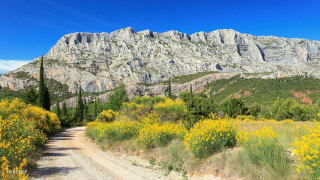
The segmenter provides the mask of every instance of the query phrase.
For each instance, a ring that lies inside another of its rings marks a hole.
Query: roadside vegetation
[[[166,175],[175,170],[185,175],[192,175],[210,172],[215,175],[228,178],[263,179],[316,179],[320,177],[318,168],[319,136],[318,107],[304,104],[292,98],[282,100],[277,98],[267,113],[262,113],[259,104],[247,105],[243,99],[231,97],[217,104],[213,97],[208,96],[204,93],[193,93],[191,86],[189,91],[181,93],[180,98],[172,99],[168,97],[137,97],[128,102],[123,102],[119,110],[104,110],[95,121],[87,124],[86,135],[96,141],[105,149],[137,155],[149,161],[151,167],[161,167]]]

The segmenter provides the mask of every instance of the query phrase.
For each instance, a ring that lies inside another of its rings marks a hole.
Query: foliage
[[[261,107],[258,103],[254,103],[251,105],[250,106],[248,110],[248,114],[249,114],[255,117],[259,117],[258,116],[261,112]]]
[[[44,74],[43,59],[43,55],[41,58],[40,68],[39,81],[38,101],[38,105],[43,108],[47,107],[46,106],[45,101],[45,89]]]
[[[294,92],[302,92],[313,102],[318,102],[320,99],[320,95],[318,92],[320,81],[320,79],[312,77],[304,76],[297,76],[291,77],[263,79],[264,78],[243,78],[239,76],[237,76],[227,79],[220,79],[209,84],[207,87],[213,93],[213,97],[218,103],[223,101],[232,95],[239,94],[244,101],[249,105],[256,103],[260,104],[263,107],[272,105],[278,97],[285,99],[291,97],[295,98]]]
[[[1,172],[0,179],[11,179],[26,178],[26,174],[23,172],[31,162],[35,160],[47,139],[47,134],[57,132],[60,128],[60,122],[56,115],[41,108],[23,103],[20,99],[16,99],[10,100],[4,99],[0,101],[0,160]],[[15,170],[19,172],[18,176],[10,175],[9,170]]]
[[[301,104],[294,99],[293,98],[289,98],[285,100],[278,98],[271,107],[271,116],[276,119],[279,120],[288,119],[292,119],[302,121],[309,120],[313,117],[314,117],[316,113],[309,107]]]
[[[161,124],[157,123],[150,124],[152,125],[147,125],[140,130],[139,135],[137,139],[139,143],[141,143],[144,147],[149,148],[157,146],[164,146],[168,144],[171,140],[178,137],[182,138],[186,132],[186,130],[184,126],[180,124],[178,124],[166,122],[166,123]]]
[[[186,83],[191,81],[205,76],[210,74],[217,73],[213,71],[208,71],[206,72],[200,72],[198,73],[185,75],[177,76],[169,80],[173,83],[176,83],[181,84]],[[162,83],[166,83],[169,81],[165,81]]]
[[[171,82],[169,79],[168,84],[168,98],[172,99],[172,93],[171,90],[172,92],[171,87]]]
[[[97,120],[103,122],[110,122],[115,120],[118,115],[118,112],[116,112],[112,110],[104,110],[98,115]]]
[[[107,109],[111,109],[115,111],[119,111],[121,108],[123,103],[128,101],[128,97],[127,93],[126,88],[123,84],[120,84],[120,86],[116,88],[112,94],[108,97],[108,102],[106,104]]]
[[[228,120],[224,119],[219,119],[215,120],[211,119],[206,119],[198,122],[184,137],[185,143],[186,148],[192,152],[196,157],[202,158],[207,157],[221,150],[225,147],[233,147],[236,143],[236,131]]]
[[[73,116],[74,123],[79,125],[83,123],[84,117],[85,105],[83,101],[82,94],[82,90],[80,86],[78,93],[78,97],[77,104],[75,112],[74,117]]]
[[[248,109],[244,103],[241,99],[231,98],[226,100],[222,103],[221,108],[224,113],[230,117],[234,117],[233,118],[239,115],[247,115],[248,113]]]
[[[297,167],[296,169],[298,173],[306,172],[311,175],[311,179],[319,179],[320,177],[320,155],[319,157],[320,151],[320,127],[318,124],[318,126],[311,130],[311,132],[307,135],[303,136],[300,138],[296,138],[293,144],[294,149],[293,150],[296,156],[296,161]]]
[[[201,119],[209,116],[210,113],[214,113],[218,110],[212,98],[208,98],[207,95],[202,92],[194,94],[193,94],[192,90],[192,86],[190,84],[190,88],[189,92],[185,91],[180,94],[180,98],[186,103],[187,109],[187,114],[185,118],[185,126],[189,129],[193,127],[193,125]]]
[[[286,154],[285,149],[278,141],[278,137],[276,133],[270,127],[264,126],[261,130],[257,130],[253,132],[247,132],[249,131],[239,133],[239,141],[244,150],[246,155],[252,163],[266,171],[273,176],[274,180],[286,176],[290,169],[290,162]]]
[[[183,118],[187,111],[186,108],[184,101],[177,99],[179,100],[173,100],[169,98],[166,98],[164,102],[160,102],[154,105],[154,112],[157,112],[160,116],[161,121],[169,121],[173,122]]]
[[[32,105],[36,104],[36,103],[38,96],[38,95],[36,91],[33,87],[30,87],[28,91],[23,94],[23,98],[22,98],[25,103],[30,104],[34,104]]]
[[[86,132],[88,136],[94,139],[96,139],[100,141],[108,140],[112,140],[119,141],[129,139],[134,137],[138,135],[140,127],[140,123],[136,122],[137,121],[117,120],[119,121],[114,121],[109,123],[105,122],[90,122],[88,123]]]

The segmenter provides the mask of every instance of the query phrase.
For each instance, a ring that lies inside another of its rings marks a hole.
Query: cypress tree
[[[38,105],[43,108],[45,108],[46,107],[45,102],[45,91],[44,76],[43,60],[43,55],[41,58],[40,67],[39,80],[39,84]]]
[[[169,79],[168,84],[168,96],[171,100],[172,99],[171,88],[171,81]]]
[[[61,118],[60,107],[60,102],[58,100],[56,107],[57,105],[57,115],[59,119]]]
[[[68,116],[68,115],[67,109],[66,102],[65,100],[63,104],[63,108],[62,112],[63,116]]]
[[[98,113],[97,104],[97,98],[95,97],[94,110],[94,115],[96,118]]]
[[[49,111],[50,111],[51,102],[49,88],[48,90],[47,86],[45,86],[45,95],[44,104],[44,108]]]
[[[192,85],[190,83],[190,95],[192,98],[193,94]]]
[[[81,124],[83,122],[84,114],[84,103],[82,97],[82,92],[81,85],[79,89],[78,100],[77,105],[75,113],[74,120],[75,120],[77,124]]]

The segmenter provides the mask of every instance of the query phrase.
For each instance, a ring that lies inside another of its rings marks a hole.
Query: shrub
[[[245,105],[243,101],[241,99],[231,98],[229,99],[228,99],[221,105],[222,111],[230,117],[235,117],[239,115],[247,115],[248,113],[248,109]]]
[[[114,112],[113,110],[104,110],[98,115],[97,120],[103,122],[110,122],[115,120],[118,116],[118,112]]]
[[[315,112],[312,112],[312,108],[305,105],[299,104],[295,99],[291,98],[289,98],[285,100],[278,98],[271,107],[271,113],[272,117],[278,120],[288,119],[292,119],[302,121],[308,120],[312,119],[313,116],[315,116]]]
[[[134,102],[126,102],[128,103],[123,103],[122,111],[127,115],[131,117],[133,119],[137,120],[139,116],[142,116],[147,113],[150,112],[151,108],[152,107],[148,107],[143,104],[138,104]]]
[[[35,106],[29,106],[22,110],[22,116],[26,121],[33,122],[37,128],[43,131],[48,134],[52,134],[58,132],[61,127],[60,124],[60,122],[56,114],[51,112],[49,112],[39,107]]]
[[[56,128],[59,128],[59,122],[58,118],[51,113],[39,108],[42,114],[46,114],[46,116],[41,116],[49,121],[45,121],[46,125],[45,126],[38,125],[43,119],[38,119],[34,115],[36,114],[29,114],[28,118],[25,117],[25,111],[29,111],[32,106],[28,106],[19,99],[15,99],[11,101],[5,100],[0,100],[0,163],[1,171],[0,179],[19,179],[25,178],[25,174],[20,171],[18,175],[9,174],[9,170],[25,170],[27,165],[32,161],[34,161],[40,149],[46,141],[47,137],[43,130],[44,127],[52,131]],[[47,126],[53,126],[53,128],[47,128]]]
[[[246,155],[251,162],[260,168],[268,172],[273,178],[277,179],[283,177],[287,175],[290,169],[290,162],[286,154],[285,149],[282,145],[280,145],[277,139],[277,136],[273,130],[269,127],[265,127],[260,130],[257,130],[253,132],[245,132],[239,133],[239,141],[244,150]]]
[[[186,148],[192,152],[195,156],[201,158],[206,157],[220,150],[225,147],[233,147],[236,143],[236,132],[231,123],[226,120],[222,119],[218,120],[206,119],[198,122],[190,131],[190,132],[185,135],[184,139]]]
[[[111,109],[115,111],[119,111],[121,108],[123,103],[128,101],[128,97],[127,93],[126,88],[123,84],[120,84],[120,86],[116,88],[112,94],[108,97],[108,102],[106,103],[107,109]]]
[[[160,122],[160,118],[158,114],[154,112],[150,113],[149,113],[143,116],[140,116],[139,118],[139,122],[143,123],[142,124],[142,126],[152,125],[153,124],[158,123]]]
[[[296,161],[297,167],[296,169],[298,173],[306,172],[311,175],[311,179],[319,179],[320,177],[320,155],[319,157],[320,151],[320,126],[314,128],[310,134],[301,137],[296,139],[293,144],[293,152],[295,153],[296,157]]]
[[[180,119],[184,116],[186,112],[186,108],[185,103],[181,100],[171,100],[170,98],[166,98],[165,102],[160,102],[154,105],[154,111],[158,113],[159,113],[161,121],[176,121]]]
[[[255,103],[253,104],[249,107],[249,112],[248,113],[253,116],[255,117],[259,117],[258,116],[261,112],[261,106],[259,104]]]
[[[140,131],[137,139],[139,143],[140,143],[145,147],[147,148],[151,148],[157,146],[164,146],[168,144],[171,140],[178,137],[182,138],[186,132],[186,128],[183,125],[179,124],[171,123],[167,122],[162,124],[156,123],[143,127]]]
[[[92,122],[88,123],[87,130],[87,135],[92,138],[100,141],[107,140],[114,140],[118,141],[130,139],[138,135],[140,127],[140,123],[135,121],[132,121],[120,120],[118,121],[114,121],[109,123],[101,122]]]

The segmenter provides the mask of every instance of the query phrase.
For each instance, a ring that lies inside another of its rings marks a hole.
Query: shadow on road
[[[45,167],[43,168],[38,168],[36,169],[36,173],[33,174],[32,177],[37,178],[41,177],[42,178],[54,175],[64,175],[70,173],[72,171],[80,169],[80,167],[71,168],[65,167]]]

